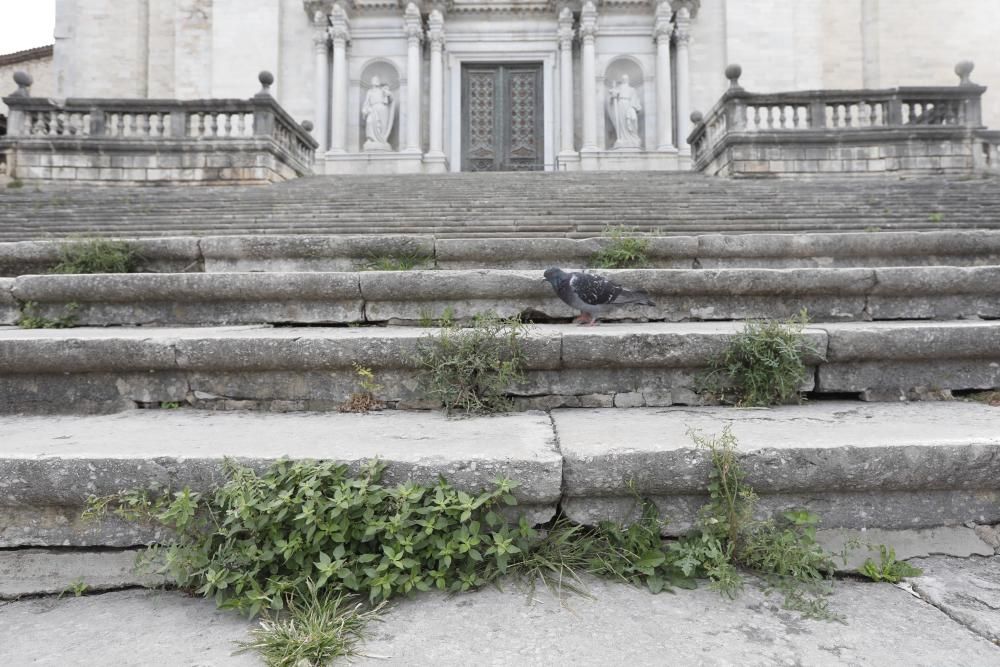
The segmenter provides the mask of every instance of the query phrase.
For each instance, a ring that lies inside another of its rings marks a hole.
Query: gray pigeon
[[[629,290],[612,281],[597,275],[578,272],[568,273],[558,268],[549,268],[544,273],[544,280],[550,283],[561,300],[582,313],[572,321],[582,325],[587,324],[593,326],[597,321],[597,317],[613,306],[632,304],[651,306],[655,305],[645,292]]]

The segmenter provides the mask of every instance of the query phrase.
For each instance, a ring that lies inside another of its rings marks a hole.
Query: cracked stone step
[[[355,363],[372,369],[383,389],[381,398],[400,408],[433,408],[418,386],[418,349],[434,331],[417,327],[144,327],[49,329],[0,328],[0,413],[104,413],[164,402],[185,402],[199,407],[286,410],[332,410],[358,389]],[[526,379],[510,389],[521,409],[568,407],[633,407],[701,403],[696,380],[742,328],[739,322],[661,323],[584,326],[533,324],[523,342]],[[892,321],[815,323],[804,329],[808,378],[801,389],[822,394],[854,394],[869,401],[948,396],[953,391],[1000,387],[1000,321]]]
[[[540,524],[552,518],[561,493],[561,460],[549,417],[543,413],[525,413],[489,418],[450,420],[440,413],[307,414],[223,413],[182,410],[146,410],[110,416],[76,417],[0,417],[4,441],[0,461],[0,549],[24,546],[80,546],[129,547],[165,537],[150,526],[128,524],[112,518],[99,523],[85,523],[80,517],[86,498],[132,488],[192,488],[197,491],[211,491],[221,482],[227,457],[261,471],[282,458],[335,460],[356,467],[376,458],[386,465],[382,480],[392,485],[408,481],[432,485],[442,476],[459,489],[474,493],[491,486],[498,476],[516,480],[519,509]]]
[[[552,414],[563,458],[563,511],[572,519],[589,525],[603,520],[630,521],[638,517],[635,494],[652,499],[667,519],[666,534],[684,534],[694,525],[698,509],[708,500],[703,488],[711,467],[706,451],[696,448],[691,431],[715,438],[728,424],[738,441],[747,484],[759,495],[758,518],[774,517],[787,510],[806,508],[822,517],[821,528],[902,530],[974,523],[989,524],[1000,522],[1000,409],[962,402],[923,404],[869,404],[824,402],[767,409],[701,408],[670,408],[658,410],[554,410]],[[990,553],[988,545],[969,530],[969,553]],[[909,555],[919,553],[904,545]],[[961,548],[956,539],[951,549]]]

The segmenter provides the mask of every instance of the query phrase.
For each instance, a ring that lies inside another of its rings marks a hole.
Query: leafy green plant
[[[24,187],[24,182],[19,179],[14,178],[7,183],[7,188],[12,189],[19,189]]]
[[[39,314],[37,302],[29,301],[21,303],[17,325],[22,328],[29,329],[48,329],[71,328],[77,325],[77,313],[80,304],[73,302],[67,304],[63,315],[56,318],[49,318]]]
[[[175,401],[164,401],[159,404],[160,409],[173,410],[180,409],[182,403]]]
[[[896,560],[896,554],[894,549],[885,545],[878,545],[880,556],[878,564],[869,557],[858,570],[860,574],[876,582],[898,583],[903,578],[922,575],[922,570],[903,561]]]
[[[472,589],[488,581],[489,572],[505,573],[516,529],[507,526],[496,511],[501,504],[515,504],[510,480],[497,480],[493,489],[475,496],[455,489],[443,480],[432,488],[409,483],[390,488],[380,484],[384,466],[374,461],[352,476],[346,466],[329,463],[281,461],[263,475],[229,461],[226,465],[228,481],[209,497],[187,489],[154,497],[145,491],[129,491],[112,496],[90,499],[85,517],[92,520],[110,513],[129,521],[153,521],[175,532],[175,542],[148,553],[152,562],[163,562],[159,569],[183,587],[215,599],[219,605],[255,615],[266,609],[283,609],[289,595],[308,595],[308,584],[366,596],[373,605],[398,595],[434,588],[454,592]]]
[[[357,646],[364,638],[368,623],[379,620],[383,604],[367,609],[354,596],[328,590],[323,592],[311,581],[306,581],[306,594],[299,598],[287,596],[284,614],[265,611],[258,627],[250,632],[252,640],[239,643],[240,652],[253,651],[258,653],[269,667],[299,667],[303,665],[325,665],[335,658],[358,656]]]
[[[388,255],[369,255],[363,268],[367,271],[405,271],[428,267],[432,264],[433,258],[418,251],[404,252]]]
[[[939,212],[935,212],[929,215],[929,220],[934,223],[941,223],[944,219],[944,215]]]
[[[745,323],[743,330],[734,336],[721,356],[711,361],[707,372],[699,380],[700,389],[726,402],[732,402],[742,406],[763,406],[787,403],[801,400],[800,387],[807,376],[803,358],[805,353],[818,353],[802,333],[809,321],[803,310],[799,316],[786,320],[750,320]]]
[[[455,312],[453,306],[446,306],[443,310],[440,318],[435,318],[431,312],[426,310],[421,311],[418,325],[423,328],[429,328],[441,326],[448,327],[455,324]]]
[[[376,382],[374,372],[370,369],[354,362],[354,367],[360,390],[353,393],[350,397],[340,408],[340,412],[366,413],[373,410],[380,410],[385,404],[376,398],[376,394],[384,387]]]
[[[620,225],[616,227],[606,227],[602,235],[608,242],[591,259],[591,265],[598,268],[614,269],[629,268],[641,268],[649,265],[648,251],[650,243],[648,239],[638,237],[635,229]]]
[[[139,252],[127,242],[96,238],[67,243],[60,247],[60,261],[51,269],[51,273],[73,274],[118,273],[130,273],[135,271],[141,259]]]
[[[82,578],[78,578],[69,584],[58,596],[60,599],[66,595],[72,593],[74,597],[81,597],[88,591],[90,587]]]
[[[518,317],[500,318],[493,313],[475,316],[472,328],[463,328],[453,323],[442,325],[437,334],[427,336],[418,343],[416,360],[420,371],[419,380],[422,391],[428,396],[441,402],[448,412],[459,410],[465,413],[494,413],[509,410],[512,402],[507,393],[511,385],[523,380],[524,356],[523,346],[528,327]]]

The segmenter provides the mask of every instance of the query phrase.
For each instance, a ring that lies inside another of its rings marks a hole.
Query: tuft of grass
[[[39,314],[37,302],[30,301],[21,303],[17,326],[26,329],[50,329],[71,328],[77,325],[77,313],[80,304],[73,302],[67,304],[63,315],[56,318],[49,318]]]
[[[124,273],[135,273],[142,256],[128,242],[103,239],[89,239],[65,244],[60,249],[60,261],[51,269],[50,273],[69,274]]]
[[[616,227],[606,227],[602,235],[609,242],[591,258],[591,265],[597,268],[613,269],[638,268],[649,266],[649,239],[638,237],[636,229],[620,225]]]
[[[365,413],[375,410],[380,410],[384,407],[384,403],[376,398],[376,394],[384,388],[376,382],[374,373],[370,368],[364,367],[355,362],[354,367],[357,376],[360,389],[352,394],[348,400],[339,408],[341,412]]]
[[[878,564],[869,557],[858,570],[858,573],[873,581],[878,582],[898,583],[903,578],[915,576],[919,576],[924,572],[919,568],[915,567],[903,561],[896,560],[895,550],[891,547],[878,545],[880,556]]]
[[[66,595],[71,594],[75,597],[81,597],[91,588],[81,577],[72,582],[59,594],[58,598],[60,599]]]
[[[19,189],[24,187],[24,182],[19,179],[15,178],[7,183],[7,189]]]
[[[268,667],[295,667],[328,665],[335,658],[358,656],[358,644],[365,639],[367,624],[378,620],[385,603],[367,609],[353,596],[328,590],[321,593],[313,582],[309,580],[306,593],[301,596],[288,596],[284,612],[275,613],[265,612],[260,620],[259,627],[251,631],[251,640],[238,643],[240,652],[254,651],[259,654]]]
[[[965,395],[966,399],[985,404],[994,407],[1000,407],[1000,390],[990,390],[986,391],[976,392]]]
[[[433,258],[417,251],[386,255],[369,255],[363,268],[367,271],[406,271],[418,268],[427,268],[432,264]]]
[[[804,309],[797,317],[782,321],[767,319],[747,321],[742,331],[732,338],[722,355],[711,362],[706,373],[699,380],[699,389],[712,395],[724,402],[730,402],[740,406],[767,406],[801,401],[800,387],[807,377],[803,356],[806,352],[818,353],[803,335],[803,330],[809,321]]]
[[[454,411],[484,414],[508,411],[513,405],[508,393],[511,385],[522,381],[525,362],[523,346],[528,327],[518,317],[500,318],[493,312],[476,316],[471,327],[463,328],[452,322],[443,324],[436,335],[428,335],[418,343],[417,354],[420,387],[426,395],[441,402],[449,414]]]
[[[944,217],[943,213],[939,212],[935,212],[929,215],[929,221],[935,223],[939,223],[943,221]]]

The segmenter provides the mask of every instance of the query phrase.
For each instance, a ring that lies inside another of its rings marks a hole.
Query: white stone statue
[[[613,149],[641,148],[641,139],[639,133],[639,114],[642,110],[642,106],[638,91],[630,85],[629,75],[622,75],[621,80],[611,86],[608,97],[608,112],[615,131],[616,139]]]
[[[372,76],[371,85],[364,102],[362,112],[365,122],[365,128],[366,140],[364,144],[364,151],[384,151],[393,150],[388,140],[393,128],[395,112],[395,98],[390,91],[387,84],[382,83],[378,76]]]

